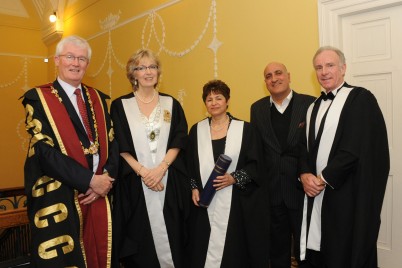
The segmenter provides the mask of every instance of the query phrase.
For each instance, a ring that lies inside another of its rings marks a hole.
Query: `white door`
[[[325,4],[323,0],[322,7],[326,5],[327,11],[320,10],[322,16],[328,15],[328,18],[321,17],[323,23],[327,22],[326,26],[322,25],[321,30],[331,28],[331,32],[335,37],[326,36],[321,38],[322,45],[326,44],[335,45],[344,51],[347,63],[346,80],[349,84],[366,87],[375,95],[382,110],[386,122],[388,134],[391,164],[387,187],[381,216],[382,222],[377,244],[379,263],[380,268],[391,268],[402,267],[402,1],[387,1],[357,0],[339,1]]]

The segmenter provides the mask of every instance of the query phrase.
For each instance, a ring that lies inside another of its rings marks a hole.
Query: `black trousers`
[[[302,262],[299,263],[299,268],[323,268],[325,267],[324,263],[322,259],[321,252],[308,249],[307,248],[306,255],[306,260]]]
[[[291,267],[292,243],[293,238],[293,253],[297,260],[299,260],[300,230],[301,223],[297,222],[302,212],[301,209],[289,209],[283,202],[278,206],[271,206],[270,238],[270,268],[287,268]]]

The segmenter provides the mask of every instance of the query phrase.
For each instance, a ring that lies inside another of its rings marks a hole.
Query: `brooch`
[[[164,121],[170,123],[171,121],[171,115],[170,111],[166,110],[164,110],[164,114],[163,115]]]

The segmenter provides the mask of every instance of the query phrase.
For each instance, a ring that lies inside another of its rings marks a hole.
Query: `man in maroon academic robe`
[[[106,103],[107,96],[99,91],[81,83],[91,57],[91,48],[85,40],[76,36],[70,36],[58,42],[55,55],[55,64],[58,68],[58,77],[54,82],[31,89],[22,97],[26,115],[26,128],[31,137],[25,167],[25,186],[28,202],[28,213],[32,235],[31,260],[31,267],[111,267],[111,215],[108,195],[117,171],[118,149],[113,137],[113,130]]]

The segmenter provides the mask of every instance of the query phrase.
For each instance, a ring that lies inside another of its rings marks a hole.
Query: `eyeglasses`
[[[134,68],[134,72],[135,71],[145,72],[148,68],[151,71],[157,71],[159,67],[156,65],[152,65],[148,66],[140,65],[142,66],[138,66]]]
[[[88,58],[87,58],[83,56],[76,56],[69,54],[65,54],[67,55],[58,55],[64,57],[65,57],[66,61],[70,63],[74,62],[77,58],[79,62],[80,63],[85,64],[83,63],[88,63]]]

